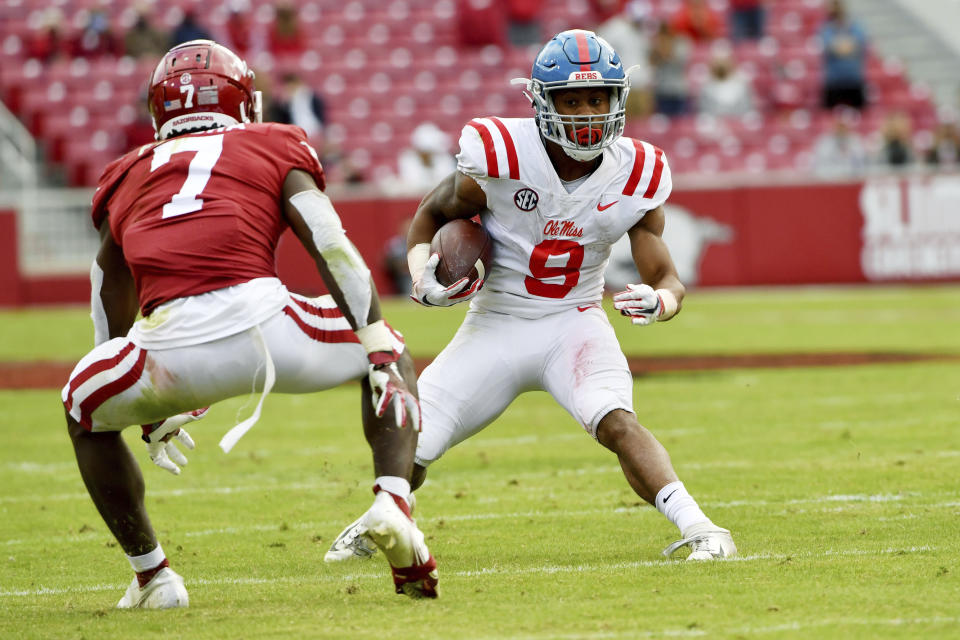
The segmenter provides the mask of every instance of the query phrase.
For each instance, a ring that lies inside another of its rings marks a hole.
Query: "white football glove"
[[[664,311],[664,301],[658,291],[645,284],[626,284],[627,290],[617,293],[614,297],[614,308],[620,311],[622,315],[629,317],[634,325],[646,326],[660,319]]]
[[[175,446],[173,439],[177,440],[187,448],[191,450],[195,448],[195,444],[188,432],[180,427],[184,424],[198,420],[205,416],[209,407],[180,414],[151,425],[143,425],[145,432],[142,437],[146,444],[147,451],[153,463],[175,475],[181,474],[180,466],[185,466],[188,461],[181,451]]]
[[[474,297],[483,285],[483,279],[476,280],[471,286],[467,287],[469,279],[465,277],[446,287],[437,280],[435,271],[440,260],[439,253],[433,253],[424,265],[424,269],[419,279],[413,283],[411,297],[415,301],[425,306],[448,306],[468,300]]]
[[[400,374],[395,362],[383,364],[369,364],[368,369],[368,377],[372,392],[371,400],[377,417],[384,417],[389,405],[393,405],[395,425],[399,428],[405,428],[409,416],[411,425],[420,431],[420,409],[418,400],[409,390]]]

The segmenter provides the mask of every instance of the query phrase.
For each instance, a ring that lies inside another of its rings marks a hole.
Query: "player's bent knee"
[[[611,449],[617,449],[621,443],[640,435],[644,430],[633,414],[621,409],[615,409],[604,416],[597,425],[597,438],[600,443]]]
[[[70,415],[69,411],[64,408],[66,422],[69,436],[73,441],[90,433],[91,432],[87,429],[74,418]]]
[[[411,477],[411,490],[416,490],[424,484],[427,473],[427,468],[418,464],[414,464],[414,465]]]

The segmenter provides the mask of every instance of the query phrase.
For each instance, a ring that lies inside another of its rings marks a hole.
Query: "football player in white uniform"
[[[428,465],[454,445],[475,434],[496,419],[521,392],[544,389],[579,422],[589,434],[616,454],[630,487],[680,529],[682,539],[663,550],[666,556],[683,546],[690,546],[689,559],[702,560],[732,556],[737,552],[729,531],[712,524],[678,479],[666,449],[637,420],[632,403],[632,375],[602,305],[603,275],[613,243],[627,233],[633,257],[644,284],[631,285],[614,297],[614,306],[639,327],[670,319],[679,312],[685,291],[663,238],[664,204],[672,189],[670,170],[662,150],[646,142],[622,137],[628,82],[619,57],[606,41],[589,31],[572,30],[559,33],[538,52],[530,80],[522,79],[536,111],[535,118],[477,118],[462,128],[457,171],[441,182],[419,205],[408,234],[408,259],[415,301],[427,306],[446,306],[472,298],[472,303],[460,331],[418,379],[423,425],[417,448],[412,488],[422,485]],[[481,290],[464,290],[465,281],[444,288],[434,276],[439,257],[429,251],[431,239],[444,222],[479,214],[494,243],[492,266]],[[344,529],[325,557],[329,562],[372,553],[361,526],[355,523]]]

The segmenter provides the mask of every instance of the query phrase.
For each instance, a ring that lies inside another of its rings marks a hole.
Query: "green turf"
[[[359,388],[354,385],[313,396],[269,396],[261,423],[226,456],[215,445],[223,433],[254,406],[249,397],[223,402],[191,430],[198,446],[182,476],[176,478],[151,465],[133,428],[125,434],[144,470],[153,521],[174,567],[186,577],[192,607],[175,612],[127,612],[113,609],[130,577],[129,568],[85,493],[66,437],[56,391],[0,392],[0,411],[5,421],[0,459],[0,638],[531,638],[960,638],[959,467],[960,364],[938,362],[858,367],[710,371],[649,376],[636,381],[634,397],[641,421],[668,447],[682,479],[717,523],[734,530],[740,559],[699,565],[663,560],[658,552],[677,536],[672,526],[630,492],[613,457],[596,444],[543,393],[524,394],[497,423],[438,462],[419,495],[418,519],[441,566],[441,600],[417,603],[393,594],[383,558],[329,566],[321,558],[334,535],[370,504],[371,463],[358,423]],[[698,293],[678,321],[648,329],[626,328],[631,352],[679,353],[822,349],[957,352],[958,288],[933,287],[916,290],[894,289]],[[456,327],[433,319],[461,312],[399,308],[388,315],[423,350]],[[32,323],[81,327],[82,313],[34,312]],[[0,327],[28,326],[22,318],[0,313]],[[51,357],[43,345],[20,356]],[[687,332],[693,344],[677,342],[674,332]]]
[[[669,323],[644,330],[634,327],[613,312],[609,298],[604,302],[626,353],[635,355],[774,353],[786,351],[840,351],[960,353],[960,285],[854,288],[791,288],[727,291],[706,290],[689,292],[682,313]],[[0,312],[0,360],[44,359],[75,361],[85,354],[92,342],[92,330],[87,308],[71,308]],[[390,323],[404,333],[414,355],[426,357],[438,352],[450,340],[465,312],[465,305],[427,310],[406,299],[385,299],[384,315]]]

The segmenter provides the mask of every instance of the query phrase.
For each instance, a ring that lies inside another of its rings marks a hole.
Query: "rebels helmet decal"
[[[591,31],[575,29],[559,33],[540,50],[534,62],[530,79],[518,78],[511,82],[525,85],[536,112],[536,118],[543,136],[561,146],[570,157],[580,161],[586,161],[597,157],[604,148],[614,143],[622,135],[625,119],[625,105],[629,90],[628,71],[624,69],[619,56],[606,41]],[[610,93],[610,113],[593,115],[562,115],[558,113],[551,94],[558,89],[607,88]]]
[[[260,121],[261,103],[260,92],[254,90],[254,74],[243,60],[227,48],[209,40],[195,40],[175,46],[162,58],[151,77],[148,102],[158,140],[193,130]]]

